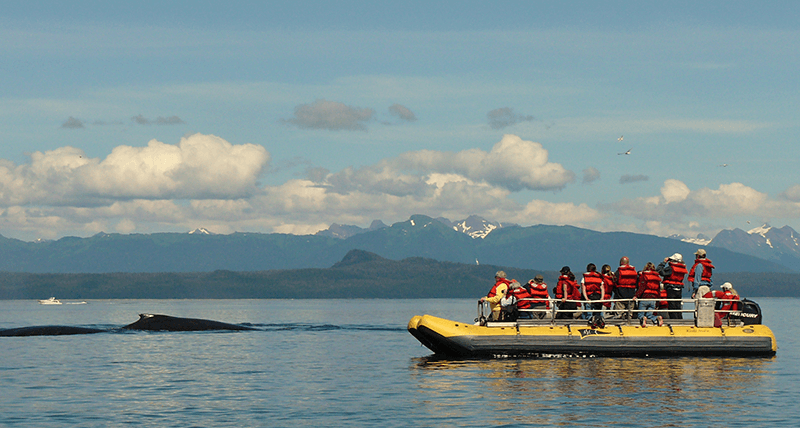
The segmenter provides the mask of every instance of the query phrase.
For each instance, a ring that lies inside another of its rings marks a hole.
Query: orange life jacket
[[[687,274],[687,270],[685,264],[683,263],[673,261],[669,261],[669,265],[671,268],[671,274],[667,277],[664,278],[663,283],[668,284],[674,286],[678,286],[682,288],[684,279]]]
[[[644,271],[639,274],[639,284],[636,295],[637,298],[648,299],[658,298],[660,295],[660,286],[661,278],[657,271]]]
[[[618,268],[616,282],[616,287],[621,288],[636,288],[638,280],[638,274],[633,266],[627,265],[623,265]]]
[[[706,258],[697,258],[689,272],[689,277],[692,282],[695,278],[695,271],[698,264],[702,264],[703,267],[701,275],[701,281],[710,282],[712,274],[712,270],[715,268],[711,261]]]
[[[585,272],[583,276],[585,291],[587,296],[594,293],[601,293],[601,287],[603,284],[603,279],[602,275],[596,272]]]

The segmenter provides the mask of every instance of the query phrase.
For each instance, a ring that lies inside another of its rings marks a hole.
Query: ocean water
[[[212,332],[114,332],[69,336],[0,337],[0,427],[99,427],[118,426],[155,427],[234,427],[371,426],[379,427],[594,426],[635,427],[750,426],[800,426],[800,375],[797,308],[800,299],[757,299],[778,341],[779,350],[774,358],[583,358],[447,360],[436,359],[404,329],[412,315],[427,313],[468,323],[476,316],[476,299],[394,300],[100,300],[81,305],[44,306],[32,301],[0,301],[0,328],[46,325],[64,325],[113,329],[136,321],[140,312],[252,324],[258,331]]]

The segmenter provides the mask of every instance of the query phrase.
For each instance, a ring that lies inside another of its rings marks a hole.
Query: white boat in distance
[[[51,298],[44,300],[39,300],[39,303],[45,305],[61,305],[62,303],[54,297],[51,297]]]

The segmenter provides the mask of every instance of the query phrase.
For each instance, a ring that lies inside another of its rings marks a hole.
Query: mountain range
[[[0,237],[0,271],[13,272],[46,273],[172,272],[255,271],[331,267],[352,250],[363,250],[391,260],[421,257],[440,261],[479,265],[487,264],[512,268],[557,271],[567,264],[577,272],[583,270],[588,263],[617,265],[621,256],[629,256],[634,267],[642,267],[648,260],[657,263],[676,252],[683,254],[688,264],[699,245],[674,239],[624,232],[600,232],[569,226],[537,225],[533,226],[505,225],[475,217],[453,222],[415,214],[407,220],[387,226],[381,222],[374,222],[367,230],[354,226],[332,225],[327,232],[314,235],[266,234],[254,233],[213,234],[201,228],[190,233],[118,234],[100,233],[88,238],[67,237],[54,241],[27,242]],[[711,248],[713,241],[707,247],[718,272],[790,272],[797,270],[780,261],[792,260],[788,252],[784,258],[763,259],[751,254],[743,254],[735,243],[736,252],[720,244]],[[770,238],[772,245],[783,240]]]

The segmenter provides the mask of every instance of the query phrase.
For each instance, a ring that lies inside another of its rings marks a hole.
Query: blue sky
[[[800,7],[793,2],[462,2],[100,2],[31,2],[4,2],[0,16],[0,136],[0,235],[26,240],[111,233],[184,232],[201,226],[218,233],[257,232],[313,233],[334,223],[368,226],[375,218],[391,224],[418,213],[457,220],[476,213],[490,220],[522,224],[568,224],[604,231],[714,236],[720,229],[757,227],[763,222],[800,229],[800,188],[798,130]]]

